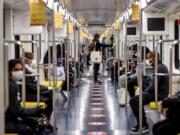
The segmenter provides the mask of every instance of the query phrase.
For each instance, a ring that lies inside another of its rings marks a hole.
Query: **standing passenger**
[[[99,79],[98,81],[98,76],[100,67],[100,63],[94,63],[94,83],[102,83]],[[99,41],[100,36],[101,35],[97,34],[94,36],[95,46],[94,47],[95,51],[101,51],[102,48],[100,47],[102,46]]]

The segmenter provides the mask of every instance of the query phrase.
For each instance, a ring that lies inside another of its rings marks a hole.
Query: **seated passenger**
[[[5,117],[6,125],[6,132],[9,133],[17,133],[20,135],[34,135],[34,131],[32,130],[32,126],[31,128],[27,122],[26,124],[23,120],[24,117],[31,117],[40,115],[43,111],[44,110],[40,108],[42,107],[38,107],[30,109],[22,108],[20,104],[20,96],[19,91],[20,93],[19,87],[16,82],[22,80],[23,76],[23,73],[22,68],[23,68],[22,64],[20,60],[10,60],[9,63],[9,105],[6,111],[6,119]]]
[[[64,59],[65,57],[65,44],[62,44],[62,48],[61,50],[61,45],[57,45],[56,48],[57,46],[57,67],[59,63],[58,60],[61,59],[61,55]],[[45,54],[43,61],[44,64],[48,64],[48,63],[52,64],[53,62],[53,48],[51,45],[50,50],[50,61],[48,61],[49,59],[48,60],[49,56],[49,50],[47,50],[47,52]],[[46,80],[48,80],[48,72],[47,67],[44,71],[45,79]],[[65,65],[65,63],[63,60],[63,65]],[[62,51],[64,52],[61,52]]]
[[[136,67],[136,71],[133,75],[129,76],[128,81],[128,91],[130,95],[130,97],[136,96],[135,95],[135,91],[134,87],[137,86],[138,86],[137,79],[137,69]],[[133,48],[134,57],[138,56],[136,55],[137,53],[137,45],[134,45]],[[147,58],[147,54],[151,51],[146,47],[145,52]],[[142,47],[142,58],[145,58],[144,57],[144,47]],[[142,60],[145,61],[143,59]]]
[[[128,65],[127,76],[128,78],[127,79],[129,80],[132,74],[133,76],[136,72],[137,62],[134,60],[129,59],[127,65]],[[121,88],[125,88],[125,81],[126,77],[125,72],[125,67],[124,67],[121,72],[124,74],[120,74],[121,76],[119,78],[120,82],[120,86]]]
[[[27,101],[37,101],[37,80],[35,76],[27,76],[26,79],[26,95]],[[45,114],[48,118],[49,119],[50,119],[52,112],[52,90],[49,90],[48,88],[41,85],[40,86],[40,101],[45,102],[47,106],[45,110]],[[26,74],[31,74],[36,73],[36,69],[35,71],[32,66],[34,57],[32,53],[28,52],[26,52],[25,55],[25,70]]]
[[[158,76],[158,101],[161,100],[162,100],[168,96],[169,90],[169,76]],[[151,102],[155,100],[155,80],[154,75],[151,79],[151,83],[150,81],[148,88],[147,86],[146,89],[143,89],[142,99],[143,101],[143,106],[149,104]],[[140,133],[139,128],[139,95],[135,96],[130,99],[130,104],[132,111],[133,112],[135,116],[137,121],[137,125],[133,128],[132,128],[131,132],[134,134],[138,134]],[[144,106],[142,109],[143,112],[142,115],[143,133],[149,131],[148,125],[146,119],[144,108]],[[163,73],[168,74],[168,70],[166,66],[160,61],[158,63],[158,73]],[[155,53],[149,53],[147,56],[147,57],[149,61],[154,68],[155,64]],[[148,77],[147,79],[149,79]]]

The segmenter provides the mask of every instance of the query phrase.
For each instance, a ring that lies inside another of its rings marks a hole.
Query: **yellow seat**
[[[52,87],[53,85],[53,81],[45,81],[41,83],[42,86],[47,87]],[[56,86],[56,90],[61,90],[63,86],[64,82],[65,81],[57,81]]]
[[[7,133],[4,135],[19,135],[16,133]]]
[[[32,108],[36,107],[38,103],[36,102],[25,102],[25,103],[24,105],[22,101],[21,104],[21,106],[27,108]],[[40,102],[39,105],[40,106],[43,108],[46,108],[46,104],[44,102]]]
[[[152,102],[149,104],[149,108],[155,110],[159,109],[158,108],[158,103],[154,102]]]

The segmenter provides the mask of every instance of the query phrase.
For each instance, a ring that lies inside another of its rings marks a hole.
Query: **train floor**
[[[136,125],[135,119],[132,113],[130,108],[120,107],[118,103],[115,89],[110,80],[110,78],[101,78],[103,82],[101,85],[93,84],[93,77],[85,78],[81,79],[81,84],[79,88],[72,91],[70,97],[69,103],[63,103],[61,97],[56,101],[58,102],[56,110],[56,117],[55,115],[57,127],[58,128],[57,135],[130,135],[130,128]],[[152,125],[152,121],[148,120],[150,125]],[[151,132],[145,135],[152,135]]]

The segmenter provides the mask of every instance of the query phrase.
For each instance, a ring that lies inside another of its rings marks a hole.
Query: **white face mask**
[[[149,60],[146,60],[146,64],[147,66],[151,66],[151,64]]]
[[[13,71],[12,74],[12,76],[15,81],[19,81],[23,79],[23,71]]]

